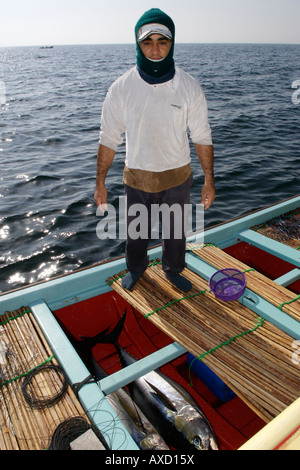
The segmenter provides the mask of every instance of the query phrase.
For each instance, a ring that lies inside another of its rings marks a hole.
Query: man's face
[[[139,43],[141,49],[145,57],[151,60],[156,61],[163,60],[168,54],[170,50],[172,44],[171,40],[161,35],[157,34],[152,34],[144,40]]]

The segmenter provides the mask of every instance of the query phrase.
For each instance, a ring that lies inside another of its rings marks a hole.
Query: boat
[[[189,391],[209,421],[217,437],[220,450],[261,450],[300,449],[300,194],[205,230],[188,236],[185,274],[193,282],[193,291],[184,295],[167,283],[161,274],[161,245],[149,248],[149,267],[132,291],[122,289],[121,279],[126,271],[125,256],[116,258],[45,281],[0,294],[1,328],[10,327],[16,341],[27,341],[27,346],[20,347],[19,354],[26,349],[32,361],[24,373],[15,371],[23,379],[40,367],[40,363],[57,367],[67,383],[69,395],[64,405],[54,414],[50,405],[45,411],[35,407],[34,413],[43,413],[43,429],[48,441],[36,435],[39,418],[26,416],[29,406],[27,401],[24,413],[13,422],[8,402],[18,381],[1,379],[1,353],[0,358],[0,391],[4,397],[0,402],[0,449],[47,448],[60,424],[77,415],[86,417],[92,430],[99,432],[104,439],[106,450],[131,451],[140,449],[105,396],[129,384],[137,378],[158,369]],[[108,372],[105,378],[96,381],[74,344],[73,338],[91,337],[116,325],[126,309],[127,315],[119,343],[138,360],[122,369],[115,347],[111,344],[98,344],[93,349],[93,358]],[[239,299],[228,301],[220,300],[210,288],[209,281],[215,273],[226,268],[238,269],[246,278],[246,286]],[[35,351],[41,348],[30,343],[32,323],[38,343],[45,346],[45,354],[34,364]],[[22,406],[15,403],[12,414],[17,415]],[[35,430],[35,435],[26,439],[30,426]],[[0,329],[0,351],[4,336]],[[51,421],[45,431],[45,418]],[[27,431],[17,429],[23,423]],[[18,333],[14,332],[14,320]],[[53,393],[59,394],[54,386]]]

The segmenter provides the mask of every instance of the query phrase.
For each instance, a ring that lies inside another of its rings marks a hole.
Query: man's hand
[[[213,204],[216,194],[215,186],[212,182],[211,184],[205,184],[202,189],[201,202],[201,203],[204,207],[205,210],[209,209],[209,207]]]
[[[105,179],[109,168],[113,160],[115,155],[115,151],[107,147],[100,145],[98,149],[97,162],[97,168],[96,187],[94,195],[94,199],[98,207],[103,214],[107,209],[107,191],[105,185]]]
[[[201,202],[206,211],[212,204],[215,198],[216,194],[215,186],[214,181],[214,153],[212,145],[205,145],[195,144],[196,152],[203,170],[204,174],[205,181],[202,189]]]
[[[103,214],[104,214],[107,209],[107,191],[105,185],[101,185],[97,186],[94,194],[94,198],[97,206]]]

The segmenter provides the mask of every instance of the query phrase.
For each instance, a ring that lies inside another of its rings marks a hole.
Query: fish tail
[[[117,345],[118,339],[123,329],[124,324],[126,316],[126,307],[119,321],[115,327],[112,331],[108,333],[109,328],[106,329],[96,335],[92,337],[90,337],[80,336],[84,343],[91,348],[97,344],[100,343],[110,344]]]

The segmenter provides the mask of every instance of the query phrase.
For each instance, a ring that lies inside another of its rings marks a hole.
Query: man
[[[123,141],[122,133],[126,135],[126,156],[123,178],[127,200],[128,227],[134,218],[130,211],[134,204],[142,204],[147,208],[149,215],[149,232],[151,228],[150,223],[151,206],[166,204],[170,207],[179,203],[183,220],[177,221],[175,215],[170,219],[170,235],[163,240],[162,266],[167,278],[181,291],[188,292],[192,286],[190,282],[180,274],[185,266],[185,236],[183,228],[180,238],[174,235],[179,221],[184,227],[184,205],[189,203],[192,178],[188,128],[204,173],[205,180],[202,192],[201,201],[206,210],[210,207],[215,197],[213,166],[213,149],[210,128],[207,117],[207,105],[202,89],[196,80],[175,65],[173,59],[175,35],[175,27],[171,18],[159,9],[150,9],[140,18],[135,28],[135,33],[137,52],[137,66],[129,70],[110,87],[103,106],[99,148],[98,152],[96,188],[94,197],[98,206],[104,207],[107,202],[107,191],[105,185],[105,179],[118,147]],[[124,288],[131,290],[147,267],[148,263],[147,254],[148,238],[133,239],[128,233],[126,244],[126,257],[128,272],[122,282]]]

